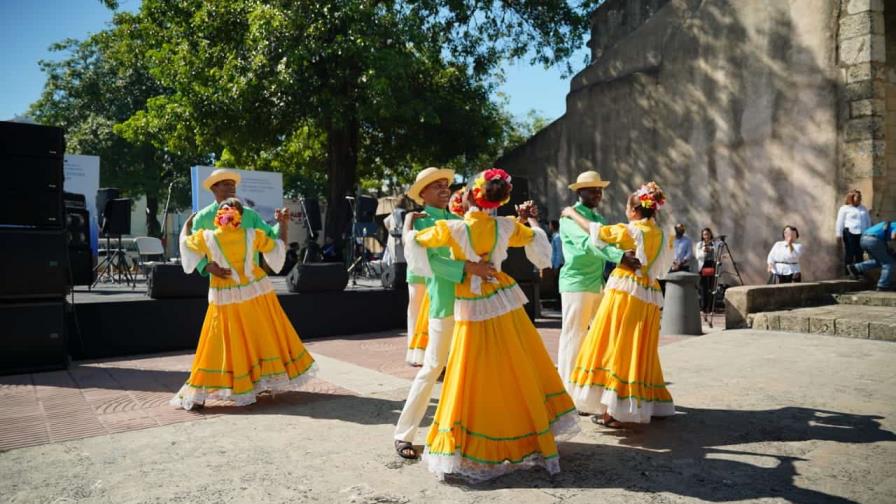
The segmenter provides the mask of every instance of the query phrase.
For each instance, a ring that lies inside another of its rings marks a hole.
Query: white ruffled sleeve
[[[424,277],[434,277],[429,261],[427,249],[419,244],[416,240],[417,230],[412,230],[406,231],[403,235],[404,249],[404,253],[408,268],[413,274]]]
[[[179,239],[179,248],[181,263],[181,265],[185,273],[189,274],[193,272],[201,261],[205,256],[187,246],[187,240],[191,237],[182,230]]]
[[[276,239],[274,242],[274,246],[272,250],[262,253],[266,263],[274,272],[281,272],[282,269],[285,262],[286,254],[286,248],[282,240]],[[251,253],[246,255],[251,257]]]
[[[654,264],[650,268],[652,275],[656,278],[661,279],[666,277],[675,259],[674,242],[674,234],[666,234],[663,238],[662,248]]]
[[[532,229],[534,234],[530,243],[524,246],[525,255],[530,262],[537,268],[541,270],[551,267],[551,262],[552,248],[544,230],[534,227]]]
[[[600,223],[595,222],[591,222],[589,225],[589,234],[593,245],[601,249],[609,245],[607,242],[603,241],[600,237],[600,230],[602,226]]]

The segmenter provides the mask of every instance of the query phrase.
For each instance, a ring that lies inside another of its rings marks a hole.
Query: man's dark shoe
[[[879,292],[896,292],[896,287],[882,287],[878,286],[874,289]]]
[[[856,280],[860,280],[864,277],[863,276],[859,271],[854,264],[848,264],[847,269],[852,279]]]

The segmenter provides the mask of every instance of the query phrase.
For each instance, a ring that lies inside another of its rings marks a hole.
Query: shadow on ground
[[[798,473],[795,463],[810,461],[811,450],[785,442],[826,442],[862,444],[896,440],[896,434],[880,428],[880,416],[852,414],[807,408],[794,407],[757,411],[722,410],[678,407],[679,414],[666,420],[622,430],[611,430],[585,424],[586,436],[615,436],[620,444],[562,443],[560,447],[562,473],[551,478],[544,470],[521,471],[480,485],[466,486],[469,490],[489,490],[499,488],[539,488],[549,493],[551,488],[617,488],[635,492],[654,493],[663,492],[715,502],[746,499],[781,498],[800,503],[835,502],[855,502],[845,498],[797,486],[794,480]],[[766,445],[743,449],[724,446],[766,443]]]

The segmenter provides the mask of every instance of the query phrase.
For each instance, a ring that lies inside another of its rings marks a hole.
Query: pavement
[[[0,503],[98,503],[343,502],[368,503],[449,502],[567,502],[572,503],[744,501],[777,502],[896,502],[896,345],[889,342],[767,331],[714,331],[703,336],[664,336],[659,352],[678,414],[672,418],[622,430],[605,429],[581,418],[582,434],[560,446],[562,472],[552,477],[541,469],[522,471],[478,485],[437,481],[421,463],[402,461],[390,446],[393,428],[415,370],[403,364],[405,335],[399,331],[306,341],[319,363],[319,376],[302,391],[262,396],[257,404],[242,409],[214,403],[197,413],[170,409],[166,402],[185,379],[192,355],[184,353],[74,364],[68,371],[0,377]],[[548,351],[555,356],[560,323],[555,319],[538,321]],[[416,442],[422,443],[426,428],[422,428]]]

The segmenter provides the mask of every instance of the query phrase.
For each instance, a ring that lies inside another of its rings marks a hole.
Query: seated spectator
[[[682,271],[686,272],[691,270],[692,263],[694,262],[693,247],[693,242],[685,233],[686,229],[684,225],[680,223],[674,227],[676,237],[674,241],[674,258],[670,272],[677,272]]]
[[[868,253],[871,259],[859,263],[848,265],[847,267],[851,275],[858,280],[864,273],[879,268],[881,272],[876,291],[895,291],[893,284],[894,251],[888,247],[896,238],[896,224],[892,221],[883,221],[865,230],[860,239],[861,248]]]
[[[803,249],[802,244],[796,243],[799,237],[799,233],[797,228],[788,225],[783,228],[782,235],[783,240],[776,242],[771,249],[768,255],[767,262],[767,269],[770,274],[769,283],[789,283],[801,281],[800,260]]]

